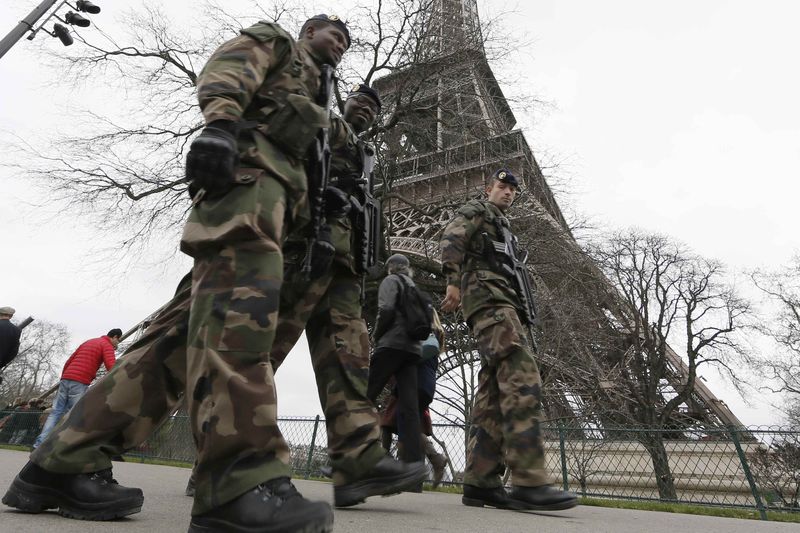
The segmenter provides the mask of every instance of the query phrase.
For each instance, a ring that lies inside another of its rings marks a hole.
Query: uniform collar
[[[307,39],[299,39],[299,47],[307,54],[308,54],[317,65],[318,67],[326,63],[309,44]]]

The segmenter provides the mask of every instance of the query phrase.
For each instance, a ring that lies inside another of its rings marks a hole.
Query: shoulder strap
[[[274,73],[281,73],[286,68],[291,65],[296,55],[296,41],[289,33],[277,24],[265,21],[261,21],[250,27],[241,30],[241,33],[261,42],[266,42],[270,40],[281,40],[286,46],[287,54],[285,50],[279,57],[279,61],[275,69],[271,69],[267,76],[268,79],[274,77]]]

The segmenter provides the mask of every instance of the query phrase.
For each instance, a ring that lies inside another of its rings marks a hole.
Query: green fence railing
[[[554,482],[583,496],[620,499],[643,500],[756,509],[764,519],[767,511],[800,512],[800,432],[776,428],[734,428],[666,430],[639,428],[601,428],[571,425],[560,421],[544,425],[546,466]],[[296,476],[321,476],[323,468],[329,464],[324,417],[280,417],[279,426],[291,449],[292,465]],[[172,416],[166,420],[147,441],[126,455],[131,459],[155,459],[194,462],[194,449],[187,416]],[[461,484],[465,462],[465,428],[460,425],[436,423],[434,427],[433,447],[448,457],[449,463],[445,471],[444,484]],[[13,410],[0,412],[0,444],[31,446],[40,430],[45,415],[40,411]]]

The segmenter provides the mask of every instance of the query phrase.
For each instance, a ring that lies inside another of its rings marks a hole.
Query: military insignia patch
[[[507,177],[507,173],[504,171],[503,171],[498,174],[498,178],[501,180],[506,178]]]
[[[327,18],[332,21],[337,21],[341,19],[336,15],[332,15]]]
[[[352,85],[351,92],[358,92],[360,88],[360,85],[358,84]]]

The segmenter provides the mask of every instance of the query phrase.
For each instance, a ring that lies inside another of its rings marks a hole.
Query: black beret
[[[344,34],[347,40],[347,47],[349,48],[351,44],[351,39],[350,35],[349,30],[345,22],[336,15],[319,14],[312,17],[307,20],[306,23],[310,21],[315,20],[327,22],[336,27]]]
[[[377,105],[379,112],[382,106],[382,103],[378,91],[366,84],[362,83],[353,86],[347,96],[348,99],[359,94],[363,94],[371,98]]]
[[[507,169],[499,169],[493,174],[492,178],[499,181],[512,185],[518,188],[520,185],[518,180],[515,175],[513,175],[511,171]]]

